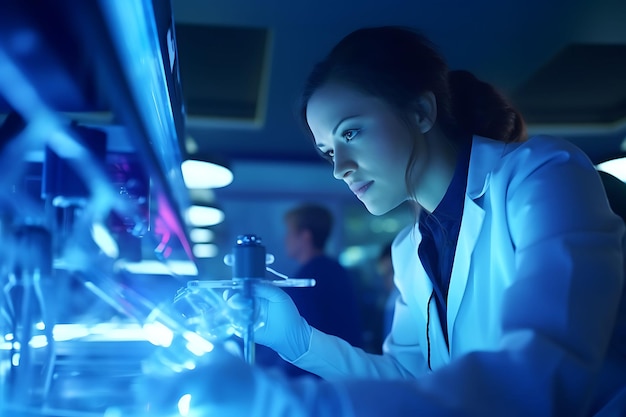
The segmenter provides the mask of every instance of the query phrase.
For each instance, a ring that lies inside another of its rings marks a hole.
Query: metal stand
[[[194,290],[204,288],[208,289],[227,288],[240,289],[248,307],[249,315],[246,319],[246,325],[242,333],[244,356],[247,363],[254,364],[255,360],[255,346],[254,335],[256,323],[256,312],[257,308],[254,287],[262,282],[282,287],[310,287],[315,286],[315,280],[309,278],[291,279],[270,269],[274,274],[280,275],[281,279],[271,279],[266,277],[267,264],[273,262],[273,255],[267,255],[260,237],[251,234],[238,236],[236,243],[233,249],[233,253],[225,257],[224,262],[228,265],[233,267],[233,280],[192,280],[187,283],[187,289]]]

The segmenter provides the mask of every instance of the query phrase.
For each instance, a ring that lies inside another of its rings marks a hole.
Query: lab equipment
[[[10,326],[6,334],[10,335],[7,342],[10,347],[7,352],[10,361],[5,378],[8,380],[6,396],[22,404],[30,405],[38,402],[47,395],[51,382],[55,356],[52,329],[54,325],[54,314],[51,314],[54,304],[54,286],[51,281],[52,261],[52,249],[50,233],[43,227],[26,225],[17,229],[14,234],[11,249],[7,254],[8,269],[9,277],[3,289]],[[43,346],[45,358],[42,364],[36,364],[36,348]]]
[[[34,0],[6,0],[0,14],[0,166],[4,167],[0,182],[0,289],[0,416],[70,416],[137,415],[129,386],[143,372],[142,363],[159,349],[149,339],[156,334],[149,324],[158,324],[172,332],[175,344],[190,337],[195,348],[210,345],[195,334],[171,307],[171,291],[198,274],[182,214],[189,205],[180,167],[184,114],[170,0],[112,0],[39,2]]]
[[[205,320],[211,322],[215,319],[211,316],[230,317],[234,332],[238,332],[243,341],[244,357],[249,364],[254,364],[255,357],[254,331],[265,324],[258,321],[258,307],[255,300],[255,286],[261,284],[269,284],[281,287],[311,287],[315,285],[315,278],[291,278],[274,270],[266,265],[274,263],[273,255],[267,253],[260,237],[254,234],[238,235],[231,254],[224,256],[224,262],[233,268],[232,280],[189,280],[186,288],[180,291],[177,298],[194,297],[207,300],[216,300],[214,289],[228,289],[237,293],[238,308],[229,308],[227,303],[221,302],[222,308],[208,314],[204,314]],[[266,271],[279,276],[279,279],[268,278]]]
[[[0,180],[0,288],[0,415],[68,417],[137,416],[144,414],[133,395],[133,388],[143,375],[180,372],[204,361],[210,352],[237,330],[232,314],[243,314],[246,356],[251,363],[254,359],[253,314],[232,311],[219,292],[208,294],[216,282],[195,281],[200,271],[191,249],[183,216],[190,204],[181,171],[181,146],[185,137],[184,114],[173,19],[170,0],[112,0],[39,2],[35,0],[6,0],[0,14],[0,165],[4,170]],[[219,281],[220,289],[242,290],[250,302],[257,280],[263,279],[268,261],[260,242],[250,238],[232,251],[237,264],[232,279]],[[275,285],[302,285],[295,281],[281,278]],[[173,293],[183,285],[188,290],[171,301]]]
[[[186,286],[178,290],[172,303],[155,309],[144,326],[153,336],[150,340],[159,348],[144,362],[143,373],[136,381],[137,393],[137,410],[147,411],[147,415],[162,416],[176,415],[176,407],[182,416],[191,411],[196,393],[201,398],[214,395],[214,381],[206,388],[193,370],[209,367],[213,373],[218,368],[231,374],[227,378],[237,379],[236,375],[246,378],[252,373],[251,368],[245,368],[230,356],[242,356],[247,364],[255,364],[255,332],[263,326],[261,307],[256,300],[258,294],[262,293],[265,285],[284,287],[310,287],[315,285],[315,279],[292,279],[268,267],[274,260],[273,255],[267,253],[260,237],[252,233],[237,237],[231,253],[224,257],[224,262],[232,268],[232,279],[198,280],[189,280]],[[243,354],[237,344],[228,344],[235,332],[243,340]],[[245,380],[246,390],[251,388],[251,380]],[[270,274],[278,275],[280,279],[273,279]],[[194,408],[195,413],[206,413]]]

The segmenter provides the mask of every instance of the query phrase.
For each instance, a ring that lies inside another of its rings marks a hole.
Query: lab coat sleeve
[[[511,242],[515,249],[516,274],[504,294],[500,320],[502,335],[497,345],[488,350],[472,351],[454,359],[451,363],[417,379],[385,381],[349,379],[333,382],[334,386],[351,406],[350,413],[357,417],[422,415],[431,417],[560,416],[576,417],[590,415],[592,395],[610,340],[623,286],[623,260],[621,243],[624,232],[623,223],[610,211],[597,174],[585,156],[576,151],[542,150],[536,152],[531,144],[518,158],[508,161],[500,175],[509,175],[505,201]],[[339,411],[328,416],[341,416]]]
[[[292,363],[297,366],[328,380],[347,377],[389,379],[416,378],[428,372],[427,362],[422,348],[425,341],[424,332],[418,331],[426,324],[417,321],[415,313],[405,302],[403,296],[399,296],[395,305],[392,326],[389,334],[384,341],[382,355],[370,354],[351,346],[343,340],[316,330],[313,331],[308,351]],[[414,227],[406,227],[395,239],[394,246],[402,246],[405,252],[400,257],[406,256],[410,257],[413,253],[414,244],[405,244],[414,240],[410,235]],[[395,265],[396,277],[404,275],[406,280],[411,278],[410,272],[400,273],[400,270],[408,269],[405,263],[401,263],[402,267]],[[398,242],[404,242],[403,246]]]
[[[313,329],[310,345],[308,351],[292,363],[300,368],[318,375],[325,379],[330,380],[347,377],[388,379],[407,378],[415,378],[423,374],[427,371],[426,361],[419,347],[419,341],[415,329],[418,327],[414,320],[411,312],[399,296],[395,309],[392,330],[384,342],[382,355],[368,353],[359,348],[355,348],[340,338]]]

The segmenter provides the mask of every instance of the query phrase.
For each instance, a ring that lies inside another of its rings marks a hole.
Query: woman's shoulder
[[[546,153],[555,152],[564,152],[579,155],[584,155],[584,152],[572,142],[558,136],[546,135],[535,135],[530,137],[526,140],[517,144],[519,146],[510,146],[514,144],[510,144],[506,147],[514,151],[518,149],[528,149],[534,152],[542,152]]]
[[[545,176],[542,180],[551,181],[564,177],[569,177],[573,178],[584,172],[586,176],[596,175],[594,165],[585,153],[574,144],[562,138],[545,135],[536,135],[523,142],[508,143],[478,136],[473,138],[468,177],[467,193],[470,198],[477,198],[485,192],[486,187],[489,183],[492,189],[501,189],[498,184],[502,185],[508,188],[521,184],[530,176],[537,178]]]
[[[474,149],[478,153],[483,155],[483,160],[488,155],[499,160],[501,167],[513,168],[515,166],[532,170],[542,165],[553,162],[558,163],[566,161],[570,161],[590,167],[594,167],[588,156],[578,147],[573,143],[563,138],[549,135],[535,135],[526,140],[521,142],[505,143],[487,138],[479,137],[474,137]]]
[[[542,152],[546,153],[555,152],[566,152],[584,155],[584,152],[572,142],[558,136],[540,134],[529,137],[526,141],[512,142],[508,143],[493,139],[480,136],[474,136],[473,141],[473,148],[481,148],[490,151],[495,151],[499,152],[501,150],[503,155],[514,154],[520,152]]]

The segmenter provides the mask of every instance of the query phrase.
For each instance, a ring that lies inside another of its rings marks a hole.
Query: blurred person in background
[[[325,332],[342,338],[353,346],[363,347],[363,326],[356,289],[350,272],[335,259],[326,253],[326,248],[334,223],[334,218],[330,210],[318,204],[302,204],[291,209],[284,214],[285,233],[284,243],[287,256],[298,262],[298,268],[289,277],[294,278],[313,278],[316,282],[316,286],[301,288],[286,288],[285,292],[291,297],[300,314],[308,324]],[[275,352],[259,346],[257,350],[257,362],[263,367],[278,367],[291,377],[310,373],[278,358]]]
[[[350,272],[335,259],[326,253],[326,246],[334,224],[334,217],[328,208],[316,204],[304,204],[293,208],[283,215],[286,228],[285,239],[285,247],[287,255],[298,262],[299,267],[291,276],[295,278],[315,278],[316,286],[309,288],[292,288],[286,289],[304,319],[311,325],[325,332],[342,338],[352,345],[358,347],[362,346],[362,325],[354,282]]]

